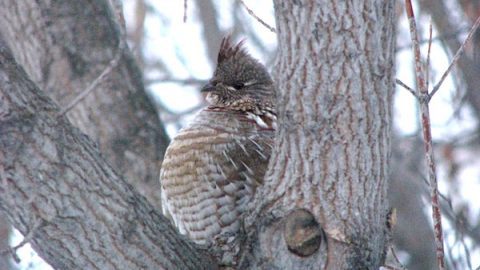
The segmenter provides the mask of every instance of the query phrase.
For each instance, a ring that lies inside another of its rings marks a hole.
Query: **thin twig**
[[[187,19],[187,7],[188,9],[187,4],[188,6],[187,1],[189,0],[184,0],[184,11],[183,18],[183,22],[186,23]]]
[[[460,34],[467,33],[469,30],[469,28],[461,28],[454,32],[440,35],[438,35],[432,38],[432,41],[442,40],[445,41],[443,40],[457,39]],[[407,49],[411,49],[412,45],[413,44],[404,44],[406,45],[401,45],[395,48],[395,52],[398,52]],[[429,39],[423,39],[418,42],[421,44],[421,45],[429,42],[431,40]]]
[[[413,44],[413,48],[415,59],[415,74],[418,87],[417,92],[419,99],[421,115],[422,130],[424,141],[425,155],[428,171],[430,193],[430,197],[432,205],[432,212],[433,226],[435,245],[437,262],[439,270],[445,270],[445,256],[443,238],[443,233],[439,198],[438,185],[436,174],[436,166],[434,156],[431,129],[431,125],[429,113],[429,97],[424,76],[425,74],[422,69],[421,58],[415,19],[413,10],[411,0],[405,0],[407,17],[409,21],[411,38]]]
[[[466,243],[465,244],[465,239],[464,234],[461,230],[460,233],[460,238],[459,236],[460,242],[464,250],[466,258],[466,262],[468,267],[468,269],[472,269],[472,265],[470,252],[468,247]]]
[[[456,230],[461,229],[462,233],[466,235],[473,240],[473,246],[479,245],[477,244],[480,243],[480,235],[479,231],[472,227],[468,220],[463,220],[460,224],[459,220],[461,219],[460,214],[456,213],[453,208],[450,201],[446,199],[441,204],[441,205],[444,215],[445,218],[452,224],[456,227]],[[461,228],[457,228],[460,226],[461,224]]]
[[[65,107],[60,111],[59,116],[63,116],[81,101],[89,94],[94,90],[95,90],[97,85],[116,67],[123,53],[123,49],[119,48],[115,56],[110,62],[109,64],[101,74],[85,89],[77,96]]]
[[[122,3],[118,0],[111,0],[109,2],[112,9],[115,13],[118,20],[120,34],[119,38],[119,42],[116,54],[102,73],[86,88],[77,96],[65,107],[59,112],[59,116],[63,116],[93,91],[100,82],[116,67],[124,51],[127,47],[126,36],[126,32],[125,21],[122,10]]]
[[[271,31],[271,32],[276,33],[276,29],[265,22],[260,18],[245,4],[243,0],[239,0],[239,1],[244,7],[251,16],[253,17],[264,26]]]
[[[401,269],[405,269],[405,267],[400,261],[397,255],[396,254],[394,247],[391,244],[390,249],[391,253],[394,259],[395,259],[395,263],[401,267]]]
[[[458,60],[463,52],[466,45],[470,40],[480,25],[480,17],[478,17],[468,34],[467,37],[457,51],[450,64],[446,71],[443,74],[440,80],[434,87],[429,97],[430,99],[437,92],[445,79],[451,70],[453,66]]]
[[[401,86],[411,93],[414,97],[418,99],[417,93],[411,88],[400,80],[398,79],[395,80],[396,84],[397,84]]]
[[[426,68],[426,87],[428,90],[429,86],[429,80],[430,62],[431,49],[432,41],[432,23],[430,20],[429,29],[429,38],[427,55]]]

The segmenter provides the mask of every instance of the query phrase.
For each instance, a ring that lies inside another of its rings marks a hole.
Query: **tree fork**
[[[56,269],[211,269],[216,267],[209,254],[177,234],[166,218],[162,216],[136,191],[117,174],[100,154],[94,143],[76,128],[71,125],[65,117],[58,117],[59,107],[30,81],[23,69],[16,64],[11,54],[0,41],[0,209],[5,212],[14,226],[25,235],[31,235],[31,244],[41,257]]]

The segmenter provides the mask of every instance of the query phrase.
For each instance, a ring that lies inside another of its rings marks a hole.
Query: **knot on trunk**
[[[312,255],[316,251],[318,250],[322,241],[322,229],[320,225],[316,220],[312,213],[305,209],[297,209],[292,211],[285,217],[284,236],[285,241],[289,250],[295,254],[303,257]]]

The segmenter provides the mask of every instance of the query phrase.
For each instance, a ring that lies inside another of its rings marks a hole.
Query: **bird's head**
[[[224,107],[228,107],[240,100],[248,99],[259,103],[272,101],[274,97],[274,87],[273,82],[266,68],[259,62],[247,53],[247,51],[242,47],[243,41],[235,45],[231,42],[230,37],[225,37],[222,41],[218,55],[217,66],[212,78],[202,89],[201,91],[207,94],[207,101],[212,105]]]

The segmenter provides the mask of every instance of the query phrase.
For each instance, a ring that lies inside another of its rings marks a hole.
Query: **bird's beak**
[[[211,83],[210,82],[208,83],[201,88],[201,92],[210,92],[214,90],[215,88],[215,86]]]

